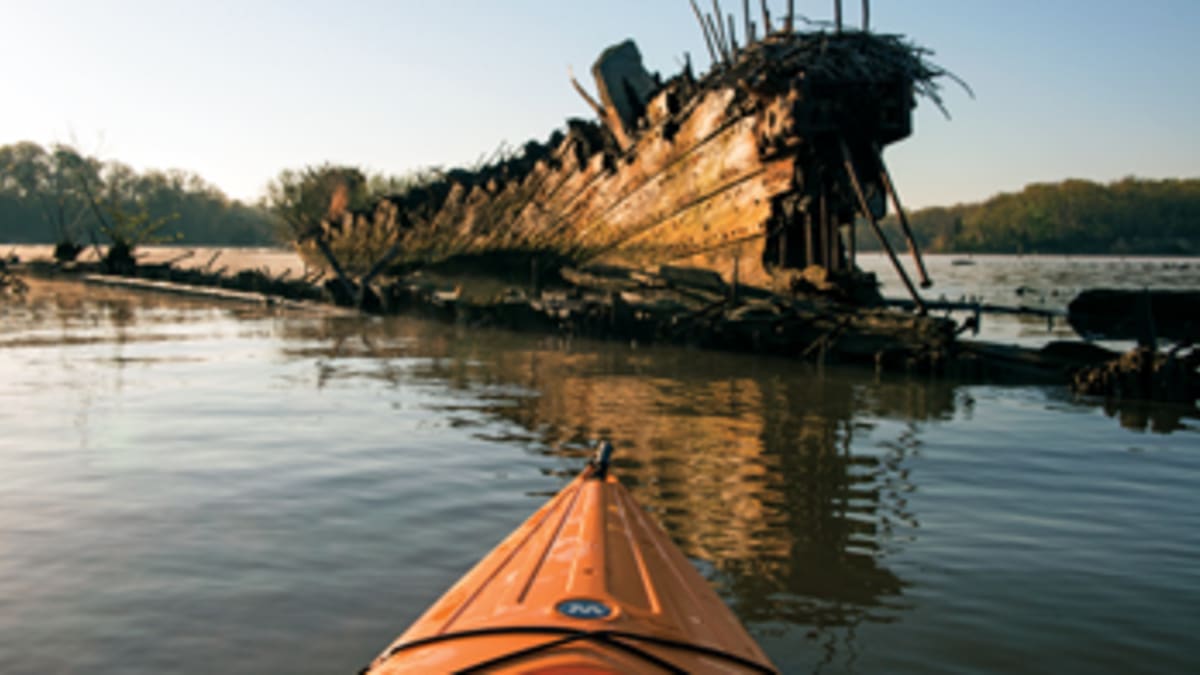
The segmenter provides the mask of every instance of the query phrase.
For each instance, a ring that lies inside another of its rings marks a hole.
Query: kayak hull
[[[614,477],[591,466],[499,544],[376,659],[367,672],[373,675],[454,672],[521,673],[527,674],[657,672],[720,673],[776,672],[765,655],[701,575]]]

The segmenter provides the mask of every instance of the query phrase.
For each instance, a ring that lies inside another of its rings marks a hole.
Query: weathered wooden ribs
[[[895,209],[899,208],[880,150],[910,135],[916,93],[927,94],[940,104],[935,79],[946,73],[925,61],[926,53],[898,36],[839,30],[798,34],[787,28],[738,48],[727,35],[706,37],[722,47],[710,72],[697,79],[689,66],[667,82],[645,71],[636,45],[630,40],[605,50],[593,68],[600,101],[585,95],[598,113],[599,121],[569,120],[566,133],[555,132],[546,143],[531,142],[509,157],[478,169],[443,172],[433,183],[381,201],[366,211],[343,214],[325,226],[327,239],[363,237],[394,253],[393,264],[408,268],[461,256],[520,252],[549,253],[579,265],[602,263],[645,268],[663,265],[704,267],[744,284],[778,287],[797,271],[817,265],[832,274],[853,274],[856,245],[853,222],[863,216],[873,223],[886,214],[889,194]]]

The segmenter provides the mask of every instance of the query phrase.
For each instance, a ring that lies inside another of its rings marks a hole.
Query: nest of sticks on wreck
[[[891,82],[910,82],[915,94],[934,103],[945,115],[950,116],[943,98],[943,83],[947,79],[957,84],[973,97],[973,91],[963,79],[932,61],[935,52],[900,35],[850,31],[837,33],[821,31],[808,33],[775,34],[745,47],[727,67],[717,64],[700,83],[701,90],[734,82],[757,93],[780,93],[795,85],[799,79],[827,84],[861,84]]]

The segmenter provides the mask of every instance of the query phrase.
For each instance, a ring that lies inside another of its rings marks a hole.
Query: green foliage
[[[1107,185],[1074,179],[1052,184],[1031,184],[1019,193],[998,195],[981,203],[921,209],[908,217],[920,246],[929,252],[968,252],[991,253],[1200,255],[1200,179],[1154,180],[1127,178]],[[889,217],[883,224],[892,243],[903,242],[895,217]],[[862,228],[858,237],[864,249],[876,247],[875,235]]]
[[[145,204],[139,203],[131,210],[124,206],[113,204],[105,207],[108,218],[99,224],[99,231],[109,239],[112,244],[127,247],[131,249],[139,245],[171,242],[178,239],[178,235],[163,234],[162,230],[168,223],[178,218],[177,214],[162,216],[154,216]]]
[[[292,237],[303,238],[319,230],[324,220],[336,217],[346,212],[365,208],[370,202],[367,176],[355,167],[337,166],[326,163],[318,166],[310,166],[299,169],[285,169],[267,185],[266,205],[269,211]]]
[[[16,223],[32,224],[42,228],[46,236],[59,243],[74,243],[79,239],[83,220],[87,213],[87,202],[76,177],[95,168],[69,146],[56,145],[47,150],[34,143],[23,142],[0,148],[0,223],[11,218]]]
[[[82,184],[92,185],[105,216],[110,205],[133,217],[145,210],[145,219],[136,225],[121,226],[135,233],[153,222],[162,220],[151,239],[167,238],[190,244],[261,245],[276,243],[270,216],[263,207],[232,200],[195,174],[179,170],[137,172],[121,162],[103,162],[62,144],[45,149],[34,143],[24,142],[0,147],[0,241],[35,243],[77,243],[100,231],[100,218],[90,206]]]

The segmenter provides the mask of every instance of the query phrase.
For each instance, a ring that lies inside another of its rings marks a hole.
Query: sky
[[[254,201],[279,170],[330,161],[398,175],[421,167],[469,165],[500,147],[546,138],[569,117],[594,117],[569,84],[569,69],[591,90],[590,65],[605,47],[633,37],[649,69],[667,77],[679,71],[686,52],[698,68],[708,68],[707,50],[687,0],[349,0],[329,1],[205,0],[0,0],[0,142],[74,143],[81,151],[124,162],[140,170],[178,168],[196,172],[234,198]],[[976,98],[947,81],[944,95],[952,120],[926,100],[919,104],[914,135],[884,153],[904,200],[911,208],[974,201],[1029,184],[1072,177],[1109,181],[1132,175],[1151,178],[1200,177],[1200,39],[1200,0],[872,0],[872,30],[903,34],[936,52],[933,60],[969,82]],[[798,14],[826,21],[833,15],[833,0],[795,0]],[[860,21],[860,1],[845,0],[846,23]],[[724,0],[722,8],[741,16],[741,2]],[[785,0],[770,0],[773,17],[784,14]]]

